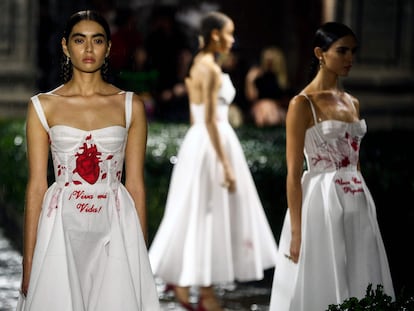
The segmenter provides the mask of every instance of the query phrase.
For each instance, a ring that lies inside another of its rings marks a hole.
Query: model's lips
[[[93,58],[85,58],[81,60],[85,63],[95,63],[95,59]]]
[[[349,71],[352,67],[352,65],[347,65],[349,66],[345,66],[345,70],[346,69]]]

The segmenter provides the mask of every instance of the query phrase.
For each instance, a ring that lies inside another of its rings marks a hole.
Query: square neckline
[[[303,92],[299,93],[299,95],[301,95],[305,97],[310,105],[310,106],[312,113],[314,123],[311,127],[307,128],[309,129],[317,125],[325,122],[329,122],[340,123],[349,125],[356,124],[364,122],[365,124],[365,120],[366,119],[357,117],[359,118],[357,120],[348,122],[348,121],[341,120],[335,119],[330,119],[318,120],[316,113],[316,111],[313,103],[307,94]],[[356,110],[355,106],[350,96],[347,92],[344,92],[345,94],[351,102],[353,107],[355,111]]]
[[[62,85],[48,92],[44,93],[40,93],[32,97],[31,100],[32,102],[38,117],[42,125],[47,132],[51,131],[54,127],[64,127],[80,131],[84,133],[90,133],[105,130],[111,128],[121,128],[127,131],[130,127],[132,114],[132,102],[133,92],[121,90],[121,91],[113,95],[120,95],[125,94],[124,104],[125,112],[125,126],[117,124],[110,125],[98,128],[90,129],[89,130],[80,128],[74,126],[63,124],[56,124],[52,126],[49,126],[47,119],[42,106],[40,102],[39,95],[45,94],[59,97],[63,95],[52,93],[63,86]]]

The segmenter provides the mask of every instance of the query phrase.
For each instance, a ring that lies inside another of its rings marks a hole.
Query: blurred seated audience
[[[279,47],[271,46],[263,49],[261,53],[260,64],[252,66],[247,73],[245,81],[245,89],[246,99],[251,103],[250,110],[254,123],[259,127],[280,125],[284,126],[288,102],[288,77],[285,57],[283,52]]]

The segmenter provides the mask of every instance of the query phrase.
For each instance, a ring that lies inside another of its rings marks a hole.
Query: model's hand
[[[290,245],[290,254],[288,254],[288,258],[294,262],[295,263],[297,263],[299,259],[300,250],[301,242],[301,238],[300,234],[292,234],[292,237]]]
[[[20,289],[23,295],[26,297],[28,291],[30,276],[31,266],[28,265],[30,264],[23,264],[23,275],[22,280],[21,289]]]
[[[232,168],[228,165],[226,166],[224,166],[224,181],[222,184],[222,186],[227,188],[229,192],[235,192],[236,188],[236,183],[234,175]]]

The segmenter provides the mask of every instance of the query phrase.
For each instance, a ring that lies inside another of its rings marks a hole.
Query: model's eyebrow
[[[82,33],[73,33],[71,37],[75,37],[79,36],[80,37],[86,37],[86,35]],[[100,37],[105,38],[105,37],[102,33],[98,33],[91,36],[94,38]]]
[[[336,49],[345,50],[350,50],[354,51],[358,49],[358,46],[340,46],[336,47]]]

